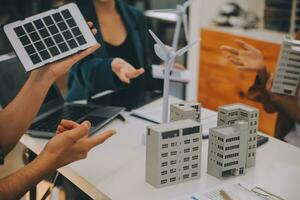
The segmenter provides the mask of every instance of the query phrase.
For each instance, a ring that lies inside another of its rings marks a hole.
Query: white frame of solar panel
[[[300,73],[300,42],[296,40],[291,39],[289,36],[285,36],[283,40],[277,64],[276,71],[271,92],[291,96],[295,96],[299,85]],[[289,65],[298,66],[298,68],[292,67]],[[298,55],[294,54],[298,52]],[[294,60],[289,60],[291,58]]]
[[[17,55],[24,67],[26,71],[30,71],[37,68],[41,67],[49,63],[52,63],[56,61],[76,53],[80,51],[88,48],[98,43],[97,42],[80,11],[78,7],[75,3],[70,3],[55,9],[54,9],[32,16],[24,19],[24,20],[11,23],[4,26],[4,30]],[[87,43],[83,45],[79,45],[79,46],[73,49],[69,49],[69,50],[56,56],[50,58],[46,60],[40,62],[36,64],[34,64],[29,56],[26,51],[23,45],[20,41],[16,33],[15,32],[14,28],[21,26],[25,24],[59,12],[61,12],[66,9],[69,10],[73,18],[80,30],[83,36]]]

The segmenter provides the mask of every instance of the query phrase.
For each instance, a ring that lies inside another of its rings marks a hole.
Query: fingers
[[[88,21],[87,23],[93,34],[94,35],[96,35],[97,31],[96,27],[95,29],[93,23],[94,22]]]
[[[241,40],[237,39],[236,41],[235,39],[236,44],[240,47],[245,50],[251,50],[256,49],[254,47]]]
[[[239,51],[236,49],[229,46],[221,46],[220,49],[225,52],[238,56],[239,55]]]
[[[126,75],[126,74],[121,72],[121,73],[118,74],[119,79],[123,82],[127,84],[130,84],[130,80]]]
[[[186,69],[185,68],[182,64],[176,63],[174,64],[174,68],[182,71]]]
[[[57,129],[56,134],[60,134],[61,133],[75,128],[81,125],[79,125],[79,124],[73,121],[69,120],[62,120],[58,126]]]
[[[72,129],[77,127],[81,125],[79,124],[78,123],[71,120],[62,120],[60,123],[60,125],[67,129]]]
[[[89,27],[89,28],[93,28],[94,27],[93,22],[89,21],[87,23]]]
[[[139,76],[145,72],[146,71],[142,68],[138,69],[137,70],[135,69],[131,72],[127,74],[127,77],[131,79],[134,78],[135,78]]]
[[[71,139],[75,142],[80,139],[87,136],[88,134],[88,132],[91,126],[90,122],[86,121],[81,124],[81,125],[74,129],[67,131],[62,134],[64,134],[68,137],[73,138]]]
[[[237,56],[228,56],[228,60],[232,63],[239,66],[243,66],[244,65]]]
[[[109,130],[105,132],[104,132],[99,135],[86,139],[86,144],[90,149],[102,143],[112,136],[116,133],[116,130]]]

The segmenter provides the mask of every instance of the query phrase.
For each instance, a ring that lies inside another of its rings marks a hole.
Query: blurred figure
[[[275,137],[279,139],[287,141],[287,142],[300,147],[300,92],[298,88],[297,96],[293,97],[276,94],[271,92],[272,83],[273,79],[273,75],[268,72],[267,71],[262,53],[254,47],[240,40],[236,40],[236,44],[237,44],[239,48],[236,48],[228,46],[222,46],[221,49],[227,56],[227,58],[230,62],[236,66],[238,70],[243,71],[252,71],[258,73],[254,84],[249,91],[249,96],[253,99],[262,103],[266,111],[271,113],[278,112],[278,116],[275,131]],[[297,33],[296,39],[300,39],[300,33]]]
[[[145,20],[143,14],[135,8],[126,4],[121,0],[75,0],[86,19],[93,21],[95,25],[100,30],[96,36],[97,41],[101,44],[102,48],[87,58],[76,64],[70,73],[68,82],[69,92],[67,100],[72,101],[82,99],[86,99],[97,93],[107,90],[125,90],[128,98],[135,95],[141,91],[154,89],[154,80],[152,77],[150,64],[147,59],[149,44],[147,46]]]

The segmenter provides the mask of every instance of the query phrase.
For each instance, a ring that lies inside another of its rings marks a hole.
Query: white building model
[[[201,104],[196,102],[182,102],[180,103],[175,103],[170,105],[170,121],[175,121],[187,119],[191,119],[200,123],[201,117]]]
[[[201,126],[198,122],[190,119],[183,120],[151,126],[147,128],[146,145],[146,181],[155,187],[159,188],[191,180],[200,178],[201,166],[201,147],[202,143]]]
[[[244,121],[248,122],[249,126],[249,130],[247,147],[247,151],[246,168],[250,167],[255,166],[256,158],[257,137],[257,133],[259,121],[259,110],[256,108],[251,107],[243,104],[237,103],[238,104],[233,104],[222,106],[219,107],[218,116],[218,126],[227,125],[232,125],[237,121]]]
[[[247,142],[249,127],[247,122],[243,121],[238,121],[233,125],[225,125],[210,129],[209,140],[208,157],[208,161],[207,172],[212,175],[218,178],[225,176],[231,175],[236,176],[244,173],[246,165],[247,149]]]
[[[283,41],[280,54],[277,65],[276,74],[274,78],[272,89],[272,92],[281,94],[286,95],[295,96],[297,88],[299,83],[300,73],[300,42],[292,39],[286,36],[283,40]]]
[[[255,165],[256,157],[257,135],[258,124],[259,110],[242,104],[232,104],[219,107],[218,118],[218,127],[210,129],[209,138],[208,161],[208,173],[218,178],[223,176],[244,174],[245,169]]]

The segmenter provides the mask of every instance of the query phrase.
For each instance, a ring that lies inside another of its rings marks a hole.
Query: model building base
[[[202,137],[201,132],[201,125],[193,120],[189,119],[178,121],[151,126],[147,128],[146,143],[146,182],[150,183],[153,187],[159,188],[184,182],[200,178],[201,166]]]

